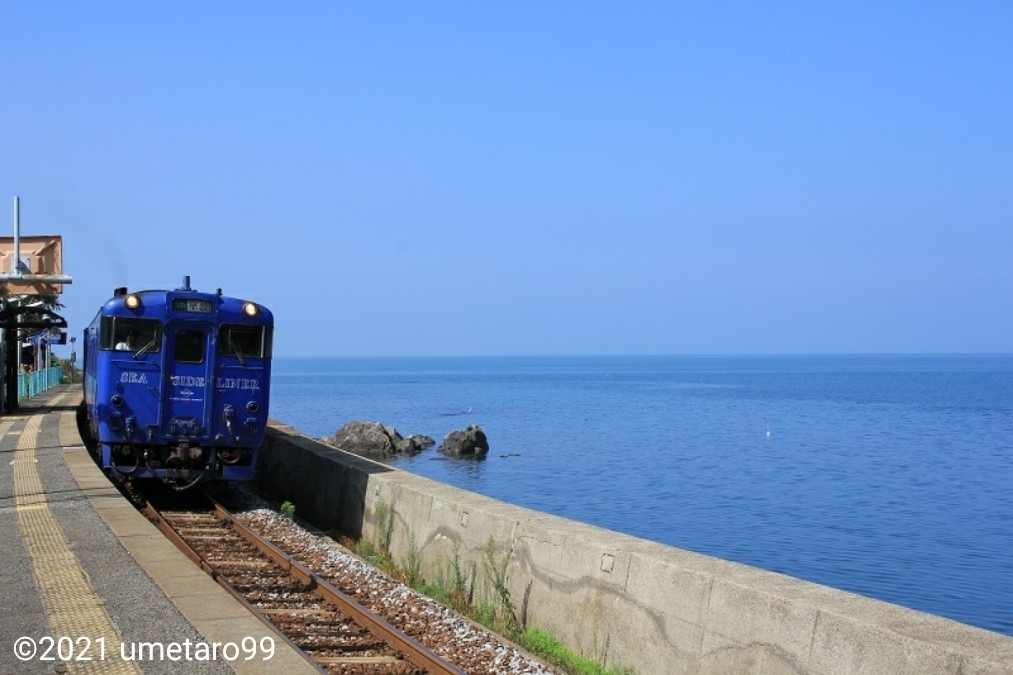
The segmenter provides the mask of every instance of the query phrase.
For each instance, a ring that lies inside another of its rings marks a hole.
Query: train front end
[[[253,477],[268,421],[273,327],[273,314],[258,303],[191,290],[187,279],[183,287],[174,291],[119,292],[107,302],[86,332],[85,397],[89,426],[100,462],[110,474],[123,477],[159,479],[181,490],[213,480],[247,480]]]

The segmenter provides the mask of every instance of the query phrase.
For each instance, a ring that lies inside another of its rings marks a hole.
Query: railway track
[[[420,675],[424,673],[463,675],[463,671],[364,607],[247,527],[220,505],[199,509],[160,510],[149,503],[144,512],[181,550],[257,616],[305,655],[322,673]]]

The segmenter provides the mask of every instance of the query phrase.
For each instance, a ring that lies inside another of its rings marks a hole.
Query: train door
[[[163,429],[171,436],[182,441],[189,439],[195,444],[206,443],[210,432],[209,410],[212,402],[208,392],[212,391],[213,361],[209,356],[209,344],[213,329],[211,325],[188,323],[184,325],[167,325],[163,402],[164,420]]]

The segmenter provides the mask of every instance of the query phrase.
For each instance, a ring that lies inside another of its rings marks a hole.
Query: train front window
[[[217,350],[220,355],[234,356],[240,359],[247,358],[264,358],[268,356],[269,344],[265,337],[265,328],[260,326],[251,326],[235,324],[223,324],[218,331]]]
[[[203,363],[205,354],[205,334],[202,330],[180,329],[175,332],[173,355],[174,360],[179,363],[191,363],[196,364]]]
[[[161,322],[156,319],[144,319],[106,316],[102,318],[100,333],[100,345],[102,349],[110,349],[118,351],[138,352],[140,350],[147,352],[159,352],[161,347]]]

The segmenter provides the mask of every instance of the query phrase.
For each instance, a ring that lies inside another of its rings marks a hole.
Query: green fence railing
[[[63,373],[61,367],[51,367],[36,371],[19,374],[18,383],[18,394],[19,400],[28,399],[61,383],[63,377]]]

